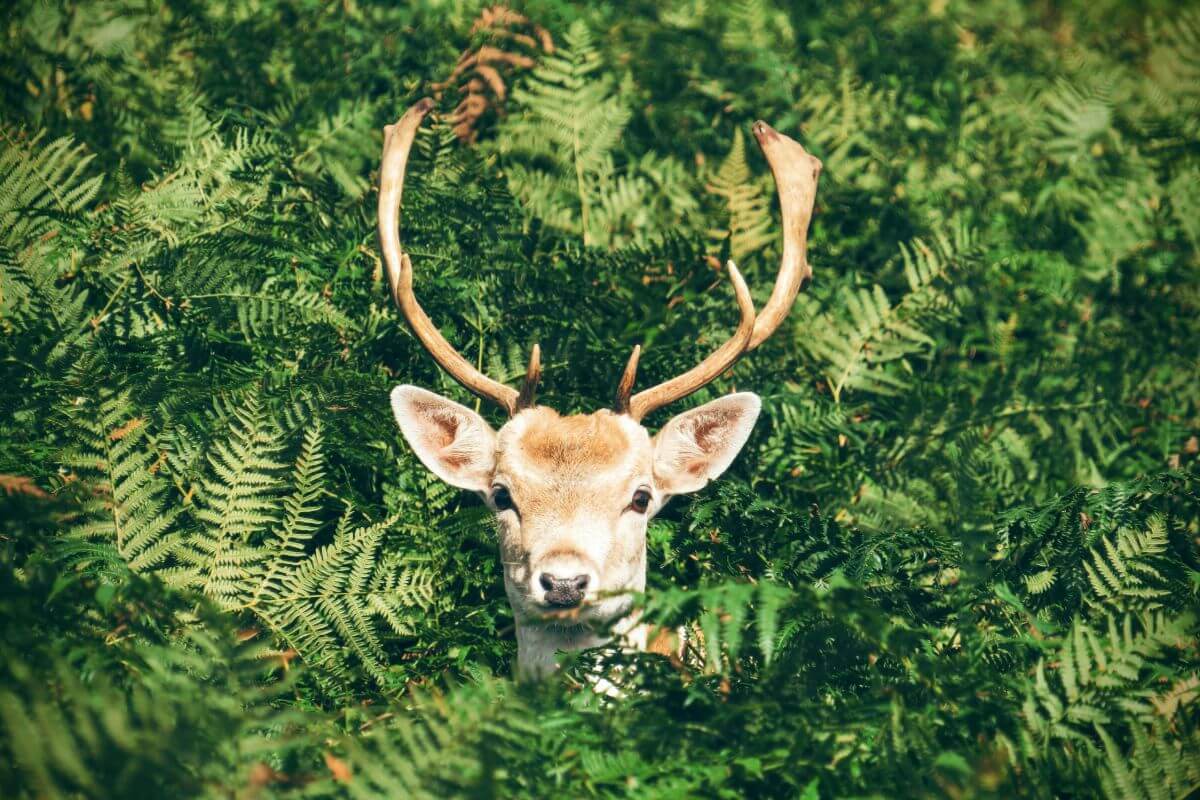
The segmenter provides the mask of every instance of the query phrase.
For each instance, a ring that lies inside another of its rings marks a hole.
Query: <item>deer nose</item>
[[[551,605],[566,608],[578,606],[582,602],[583,596],[589,582],[589,575],[582,574],[567,578],[560,578],[544,571],[539,577],[539,583],[545,591],[545,601]]]

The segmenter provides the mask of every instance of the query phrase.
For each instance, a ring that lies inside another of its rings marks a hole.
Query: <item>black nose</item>
[[[580,575],[570,578],[559,578],[544,571],[539,577],[539,584],[546,590],[545,599],[548,604],[555,606],[567,608],[578,606],[581,602],[589,581],[589,575]]]

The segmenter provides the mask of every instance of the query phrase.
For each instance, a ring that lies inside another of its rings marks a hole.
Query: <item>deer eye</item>
[[[508,489],[502,486],[498,486],[493,490],[492,501],[498,510],[503,511],[515,509],[515,505]]]
[[[645,490],[640,489],[634,492],[631,502],[631,508],[638,513],[645,513],[648,509],[651,500],[651,496],[649,492]]]

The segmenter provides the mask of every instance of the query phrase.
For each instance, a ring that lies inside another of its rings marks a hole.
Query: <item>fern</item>
[[[1196,619],[1189,614],[1172,617],[1156,614],[1143,617],[1136,623],[1131,616],[1123,617],[1120,624],[1114,616],[1107,617],[1107,634],[1098,632],[1085,622],[1077,619],[1063,640],[1054,660],[1057,665],[1054,682],[1048,675],[1046,658],[1037,665],[1035,687],[1026,697],[1023,714],[1030,736],[1043,747],[1054,741],[1077,742],[1089,748],[1096,745],[1089,734],[1093,727],[1110,725],[1118,719],[1150,723],[1154,715],[1151,699],[1152,664],[1165,650],[1184,648],[1194,634]]]
[[[272,553],[263,566],[261,577],[257,577],[247,603],[251,607],[255,606],[265,594],[278,594],[283,588],[281,582],[284,575],[297,567],[305,557],[309,542],[321,527],[321,521],[318,516],[325,472],[322,432],[319,421],[314,421],[306,432],[294,469],[291,483],[292,491],[283,501],[283,518],[265,547]]]
[[[936,318],[950,310],[951,301],[938,284],[955,265],[955,244],[940,236],[935,251],[919,240],[901,248],[909,289],[900,302],[894,306],[881,286],[876,285],[870,289],[847,290],[843,296],[845,312],[836,316],[827,313],[814,325],[804,344],[814,357],[826,362],[826,374],[833,399],[840,402],[843,392],[850,389],[885,395],[898,394],[908,385],[908,380],[887,368],[891,365],[907,366],[907,358],[930,349],[936,342],[918,326],[924,321]]]
[[[64,656],[47,668],[37,668],[16,656],[8,665],[9,677],[0,693],[0,732],[7,763],[0,770],[0,781],[10,789],[36,792],[38,797],[67,798],[82,796],[197,796],[235,791],[261,773],[261,756],[281,750],[264,732],[285,726],[288,715],[275,707],[291,682],[261,685],[262,646],[238,643],[231,632],[191,631],[170,644],[143,644],[131,687],[106,677],[85,678]]]
[[[1111,607],[1151,611],[1162,607],[1164,598],[1171,594],[1170,581],[1156,564],[1161,564],[1167,548],[1166,521],[1160,517],[1150,519],[1147,531],[1140,532],[1123,528],[1118,530],[1114,537],[1105,537],[1092,549],[1090,560],[1085,560],[1083,565],[1093,592],[1100,602]]]
[[[704,588],[696,592],[660,592],[650,598],[647,608],[649,616],[657,621],[667,622],[678,618],[683,613],[693,613],[697,641],[690,644],[702,657],[703,668],[710,673],[725,673],[744,656],[745,633],[752,628],[754,635],[752,640],[764,665],[770,665],[774,657],[778,641],[780,611],[792,596],[785,587],[765,583],[757,585],[738,583],[728,583]]]
[[[1179,796],[1194,794],[1200,653],[1196,647],[1200,338],[1197,14],[1180,9],[974,3],[811,4],[802,10],[767,1],[489,5],[450,2],[191,4],[166,10],[133,0],[11,1],[0,33],[0,613],[0,796],[180,797],[584,796],[588,797]],[[403,223],[424,309],[484,372],[511,383],[537,340],[548,358],[542,402],[563,412],[601,409],[628,345],[646,344],[645,384],[687,370],[728,335],[730,300],[703,266],[709,253],[750,260],[774,248],[773,188],[744,134],[758,116],[798,139],[826,164],[809,238],[814,280],[791,311],[795,323],[693,400],[749,389],[764,401],[753,435],[719,482],[669,504],[649,527],[643,621],[689,632],[683,659],[597,647],[536,686],[508,681],[516,644],[488,509],[425,471],[387,412],[388,389],[409,382],[464,397],[408,333],[386,294],[374,227],[380,128],[427,93],[439,104],[414,146]],[[594,670],[613,677],[615,696],[594,695]]]
[[[750,255],[757,252],[774,240],[776,236],[769,208],[769,197],[751,179],[751,174],[746,158],[745,140],[740,127],[736,128],[729,153],[709,181],[707,190],[723,199],[728,216],[728,228],[710,231],[710,236],[720,241],[729,239],[730,253],[735,261],[742,262]]]
[[[1053,586],[1057,576],[1057,571],[1052,568],[1041,571],[1032,575],[1025,576],[1025,581],[1026,591],[1034,595],[1043,594]]]
[[[44,133],[25,140],[8,129],[0,128],[4,146],[0,154],[0,227],[3,231],[3,244],[14,251],[30,245],[47,231],[55,217],[61,218],[80,213],[89,206],[99,191],[103,180],[101,176],[86,176],[94,156],[67,136],[43,144]]]
[[[81,502],[78,511],[81,520],[64,534],[71,560],[82,566],[112,573],[115,562],[135,571],[151,570],[166,563],[180,545],[182,534],[177,524],[181,508],[168,504],[171,487],[158,472],[160,464],[151,447],[146,418],[134,414],[129,391],[118,393],[103,392],[97,400],[80,402],[73,419],[78,444],[62,454],[62,463],[75,471],[71,478],[81,480],[91,497]]]
[[[594,80],[602,65],[587,26],[578,21],[567,32],[563,49],[545,58],[523,86],[513,93],[513,102],[529,109],[528,113],[512,119],[501,130],[502,152],[534,163],[526,166],[518,162],[511,164],[510,186],[535,215],[552,225],[581,234],[585,244],[592,244],[599,234],[592,219],[596,202],[595,189],[600,180],[614,177],[611,156],[631,115],[624,103],[613,93],[613,80]],[[540,158],[553,165],[552,171],[534,165]]]
[[[803,133],[818,148],[829,175],[850,182],[866,190],[877,191],[882,183],[882,173],[889,166],[884,135],[899,114],[895,92],[864,84],[860,77],[847,70],[837,70],[836,85],[824,87],[822,91],[806,91],[799,101],[805,113]]]
[[[216,442],[208,457],[209,474],[198,486],[198,519],[203,527],[190,539],[188,549],[179,553],[187,571],[174,576],[182,585],[194,587],[227,608],[235,607],[244,582],[262,559],[262,541],[270,529],[278,523],[278,499],[282,486],[280,473],[286,465],[279,460],[285,446],[268,421],[265,411],[256,398],[249,396],[242,407],[235,410],[228,440]]]
[[[836,403],[848,388],[883,395],[896,395],[911,384],[893,368],[898,366],[905,372],[913,372],[907,358],[920,353],[928,353],[936,342],[921,327],[956,314],[956,301],[942,286],[949,276],[969,261],[973,247],[971,231],[963,226],[954,228],[953,239],[939,232],[932,247],[919,239],[899,246],[908,290],[898,303],[893,304],[882,287],[877,284],[870,289],[846,289],[842,296],[844,310],[827,312],[814,323],[803,344],[815,358],[824,362],[828,385]]]
[[[1193,795],[1200,787],[1200,743],[1194,730],[1186,734],[1180,742],[1171,733],[1166,722],[1156,719],[1151,726],[1138,725],[1133,728],[1133,748],[1126,754],[1103,728],[1097,730],[1104,745],[1106,762],[1101,782],[1106,797],[1124,800],[1158,800],[1162,798],[1183,798]]]
[[[0,125],[3,148],[0,152],[0,251],[0,329],[7,333],[37,331],[42,334],[26,344],[26,357],[53,365],[63,364],[81,346],[88,326],[87,292],[74,285],[60,285],[65,266],[74,260],[65,258],[57,239],[64,228],[76,227],[79,218],[86,215],[102,184],[102,176],[88,176],[93,156],[66,136],[46,143],[43,133],[27,139]]]
[[[348,197],[359,198],[368,190],[368,183],[364,176],[367,165],[364,155],[373,151],[373,108],[365,102],[347,100],[340,104],[336,111],[321,120],[313,127],[303,126],[295,146],[297,152],[291,161],[297,171],[311,179],[318,176],[330,178]],[[276,118],[273,122],[280,128],[288,129],[287,120]]]
[[[227,301],[233,302],[239,326],[247,342],[251,342],[270,336],[284,336],[297,325],[303,323],[324,324],[341,331],[352,331],[357,324],[332,305],[320,293],[296,289],[282,289],[275,291],[256,293],[219,293],[193,296],[188,299],[193,302],[206,300]]]
[[[1200,15],[1193,10],[1179,12],[1165,19],[1146,19],[1147,33],[1153,42],[1151,52],[1147,60],[1159,81],[1170,86],[1191,87],[1183,92],[1185,98],[1195,100],[1195,79],[1200,76],[1200,60],[1196,55],[1200,46]],[[1159,96],[1169,107],[1176,106],[1178,100],[1174,92],[1164,92]]]
[[[521,701],[490,678],[482,678],[476,685],[461,687],[449,698],[436,691],[414,696],[414,712],[392,722],[372,725],[366,736],[347,740],[347,754],[355,776],[346,786],[349,796],[369,800],[379,797],[439,798],[487,786],[494,778],[489,773],[489,754],[519,750],[528,737],[537,735],[537,727]]]
[[[1112,124],[1111,102],[1103,89],[1096,91],[1086,91],[1062,82],[1052,90],[1047,92],[1042,100],[1048,111],[1048,150],[1063,160],[1083,157],[1091,148],[1104,140]]]
[[[371,675],[383,682],[387,657],[376,632],[376,619],[381,619],[398,635],[412,635],[414,615],[433,603],[433,575],[427,570],[380,556],[382,541],[390,521],[362,528],[350,528],[348,512],[339,524],[332,543],[318,549],[306,558],[288,557],[282,549],[288,539],[280,538],[269,579],[244,606],[254,610],[264,622],[310,661],[344,674],[342,650],[347,645]]]
[[[785,13],[760,0],[738,0],[730,5],[728,22],[722,36],[722,44],[730,49],[756,52],[781,52],[794,44],[794,34],[790,21]]]
[[[543,57],[541,64],[512,95],[513,102],[525,111],[508,119],[500,128],[499,149],[506,158],[509,186],[531,215],[561,232],[581,235],[584,246],[643,241],[668,214],[674,219],[696,205],[688,193],[676,188],[687,181],[673,159],[655,158],[619,165],[616,151],[632,115],[628,103],[629,87],[602,72],[603,65],[587,25],[578,20],[566,33],[563,48]]]

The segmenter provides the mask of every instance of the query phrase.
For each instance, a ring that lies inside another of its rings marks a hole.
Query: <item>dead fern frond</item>
[[[0,489],[7,495],[24,495],[42,499],[50,498],[49,494],[38,486],[31,477],[7,474],[0,474]]]
[[[508,96],[508,84],[516,72],[534,68],[541,53],[551,54],[555,51],[554,42],[549,32],[523,15],[504,6],[496,5],[482,11],[471,27],[471,39],[480,43],[464,50],[446,81],[432,85],[436,97],[439,101],[446,90],[456,90],[461,98],[451,117],[454,132],[461,141],[474,142],[483,121],[489,112],[502,117]]]

